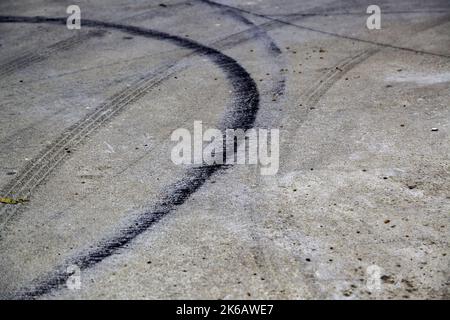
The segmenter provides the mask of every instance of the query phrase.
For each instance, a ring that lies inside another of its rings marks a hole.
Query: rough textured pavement
[[[198,1],[77,1],[82,15],[81,31],[65,28],[66,10],[71,1],[1,1],[0,7],[0,197],[24,198],[30,201],[20,204],[0,204],[0,298],[261,299],[326,299],[449,298],[450,128],[450,3],[445,0],[359,1],[236,0]],[[170,134],[179,127],[192,129],[195,120],[202,120],[204,127],[231,126],[237,127],[280,128],[280,168],[275,176],[261,176],[257,166],[243,165],[194,169],[172,164]],[[367,8],[372,3],[381,7],[381,30],[366,29]],[[72,275],[66,267],[75,265],[81,269],[81,290],[68,290],[66,283]]]

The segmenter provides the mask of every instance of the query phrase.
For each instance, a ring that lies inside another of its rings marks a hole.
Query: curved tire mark
[[[136,83],[131,87],[123,90],[112,97],[76,123],[67,129],[54,141],[39,153],[20,173],[16,178],[8,183],[3,189],[2,193],[13,198],[27,198],[35,188],[39,186],[56,167],[60,163],[69,157],[74,149],[83,143],[86,139],[90,135],[113,117],[118,115],[127,105],[136,101],[172,74],[171,72],[163,73],[165,66],[151,73]],[[0,210],[0,227],[3,227],[7,221],[20,207],[16,206],[6,206]]]
[[[197,0],[210,6],[219,8],[223,14],[228,16],[251,27],[241,34],[236,34],[226,38],[222,43],[230,47],[248,40],[258,39],[262,42],[266,50],[276,66],[276,73],[271,78],[272,86],[268,92],[271,98],[271,105],[279,104],[276,98],[284,95],[286,87],[286,74],[280,70],[287,68],[285,61],[280,61],[282,51],[272,38],[268,34],[266,28],[257,25],[245,17],[242,12],[233,9],[216,2],[208,0]],[[265,246],[263,242],[264,234],[258,230],[257,218],[255,213],[252,209],[249,214],[249,218],[252,224],[248,231],[255,244],[251,249],[254,261],[256,266],[266,279],[274,281],[278,287],[282,287],[277,277],[278,273],[275,262],[264,251]],[[278,110],[278,108],[271,107],[272,110]],[[270,284],[269,280],[266,285]]]
[[[133,95],[134,86],[139,84],[135,84],[113,96],[105,103],[95,109],[89,114],[65,131],[63,135],[39,153],[39,155],[29,162],[16,178],[2,188],[2,194],[17,198],[26,198],[35,188],[39,186],[56,167],[41,163],[41,161],[49,162],[53,163],[55,161],[61,162],[69,158],[72,154],[65,151],[71,151],[85,140],[86,136],[84,133],[74,141],[66,138],[73,136],[72,130],[81,129],[91,121],[90,117],[99,110],[105,111],[105,104],[116,103],[115,98],[128,94]],[[281,51],[273,41],[267,34],[265,28],[255,25],[244,17],[240,17],[239,20],[253,27],[241,32],[229,35],[210,44],[222,50],[252,39],[256,36],[262,38],[269,52],[276,58]],[[26,206],[6,206],[0,210],[0,229],[4,226],[10,217]],[[278,97],[284,95],[285,85],[285,74],[281,73],[275,77],[275,86],[271,89],[273,97]],[[115,110],[118,106],[106,106],[106,110],[114,116],[118,114]],[[195,52],[182,55],[179,59],[186,58],[197,53]],[[174,63],[161,69],[161,73],[167,71]],[[209,5],[222,7],[221,5],[207,0]],[[235,18],[242,13],[237,11],[233,15]],[[101,124],[94,126],[94,130],[98,129]],[[227,8],[227,14],[234,11]],[[99,32],[95,30],[91,33]],[[122,105],[120,109],[125,108]],[[54,149],[55,146],[60,148]],[[53,22],[57,21],[53,18]]]
[[[227,166],[205,166],[188,170],[184,177],[169,187],[152,209],[144,212],[135,219],[128,227],[118,231],[113,237],[100,241],[95,248],[72,258],[62,266],[57,267],[55,272],[49,274],[42,279],[37,280],[35,285],[18,293],[13,297],[35,298],[60,287],[71,276],[66,273],[65,265],[76,264],[83,270],[93,266],[115,253],[166,215],[182,204],[196,191],[201,187],[213,173],[227,168]],[[120,31],[130,34],[158,40],[163,40],[171,42],[178,46],[193,50],[198,54],[207,56],[211,61],[224,71],[233,88],[234,96],[234,106],[225,117],[227,123],[220,129],[224,130],[226,128],[247,130],[253,126],[259,106],[259,95],[256,84],[247,71],[232,58],[214,49],[184,38],[158,31],[138,27],[92,20],[83,20],[84,26],[106,28]],[[66,22],[66,18],[4,16],[0,16],[0,23],[46,23],[62,25]],[[98,109],[86,117],[86,121],[71,128],[71,137],[73,138],[87,130],[96,123],[107,120],[108,113],[103,113]],[[43,166],[51,169],[59,163],[53,160]],[[66,137],[62,136],[57,140],[63,143],[67,141]]]

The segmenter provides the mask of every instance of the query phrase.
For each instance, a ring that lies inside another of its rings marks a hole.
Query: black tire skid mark
[[[45,60],[53,54],[57,53],[57,51],[71,49],[77,45],[93,37],[98,37],[103,36],[104,32],[103,30],[93,30],[85,34],[79,34],[57,42],[41,50],[29,52],[0,65],[0,77],[12,74],[17,70],[25,68],[34,63],[40,62]],[[166,5],[164,8],[159,5],[154,5],[150,11],[136,15],[129,16],[119,20],[118,22],[122,23],[126,20],[134,19],[138,16],[143,15],[147,15],[157,9],[164,10],[167,8],[174,8],[182,6],[188,6],[190,5],[189,1],[184,1],[179,3],[171,4]],[[158,12],[150,17],[152,18],[158,16]]]
[[[60,139],[52,143],[28,164],[15,179],[2,188],[2,194],[17,198],[25,198],[30,194],[32,190],[40,185],[56,166],[51,166],[45,165],[42,169],[42,160],[53,164],[55,156],[54,153],[59,153],[60,163],[72,155],[65,152],[67,150],[73,150],[75,146],[82,142],[86,136],[82,136],[79,142],[72,144],[70,138],[71,134],[70,132],[86,125],[86,121],[89,121],[90,116],[95,115],[101,110],[105,109],[102,104],[91,113],[64,132],[66,133],[60,137]],[[264,29],[259,30],[259,26],[249,29],[252,36],[251,39],[255,37],[264,37],[265,42],[270,52],[277,57],[280,50],[266,34]],[[19,206],[8,206],[0,210],[0,229],[5,225],[10,216],[27,206],[26,204]],[[285,87],[285,79],[283,74],[277,81],[276,88],[273,88],[273,97],[283,96]],[[210,44],[221,49],[228,46],[221,39]],[[118,93],[122,96],[133,91],[136,84]],[[179,59],[186,58],[197,53],[191,52],[180,57]],[[244,17],[239,18],[247,24],[253,24]],[[54,151],[55,146],[60,147]],[[229,35],[224,39],[230,39]],[[114,98],[118,95],[114,95],[113,100],[114,104]],[[228,9],[228,13],[233,10]],[[222,66],[227,67],[223,63]],[[118,114],[114,111],[114,115]],[[276,47],[275,51],[272,49]]]
[[[326,92],[328,89],[325,89]],[[343,65],[342,64],[342,66],[343,66]],[[321,82],[322,84],[322,81]],[[330,84],[330,86],[331,86],[331,85]],[[319,94],[319,96],[320,96],[320,95]]]
[[[285,68],[286,64],[280,61],[282,51],[272,38],[268,35],[267,30],[264,26],[257,25],[245,17],[240,11],[210,0],[196,0],[199,2],[210,6],[219,8],[224,13],[249,26],[250,28],[241,32],[235,33],[215,42],[214,44],[222,49],[233,47],[249,40],[260,39],[265,46],[268,53],[278,65],[278,70],[276,76],[273,77],[273,82],[275,82],[275,86],[270,89],[272,97],[275,99],[284,95],[286,87],[286,75],[280,70]]]
[[[66,273],[65,266],[75,264],[82,270],[92,267],[128,244],[136,237],[148,229],[177,207],[181,205],[207,181],[211,175],[229,167],[224,165],[215,165],[213,166],[204,166],[187,170],[185,176],[167,188],[160,200],[154,205],[153,209],[144,212],[127,227],[119,230],[115,236],[102,241],[93,249],[72,258],[65,264],[43,278],[36,280],[34,285],[11,296],[31,299],[46,294],[59,287],[71,276]],[[232,86],[234,93],[234,104],[232,110],[229,110],[224,126],[220,128],[223,132],[226,128],[247,130],[253,127],[259,107],[259,94],[256,84],[248,72],[233,59],[217,50],[203,45],[197,42],[162,32],[138,27],[92,20],[83,20],[83,26],[111,29],[143,37],[171,42],[178,46],[193,50],[197,54],[206,56],[223,70]],[[47,23],[60,25],[66,22],[66,18],[52,18],[39,16],[35,17],[0,16],[0,23]]]
[[[248,19],[240,12],[213,1],[207,0],[197,0],[210,6],[219,8],[223,14],[227,15],[251,27],[248,31],[244,33],[244,37],[241,36],[231,42],[227,42],[227,46],[241,44],[244,40],[253,39],[258,39],[262,41],[267,51],[276,63],[278,69],[276,74],[273,78],[274,85],[268,92],[272,98],[283,96],[286,88],[286,74],[280,71],[285,68],[285,63],[280,62],[282,51],[272,38],[268,34],[265,28],[260,27]],[[255,214],[251,211],[249,217],[254,227],[249,229],[250,236],[256,244],[251,249],[253,258],[256,266],[259,270],[260,275],[263,275],[265,279],[270,280],[265,282],[266,287],[270,285],[270,281],[276,282],[278,287],[282,288],[277,278],[277,268],[275,268],[272,259],[265,254],[264,246],[262,242],[262,237],[256,229],[257,223],[257,219]],[[280,102],[272,102],[272,104],[277,104]]]
[[[242,32],[230,35],[222,39],[220,39],[210,44],[210,45],[222,50],[235,46],[249,40],[253,40],[255,36],[261,36],[266,38],[265,41],[268,45],[273,55],[276,55],[280,52],[279,48],[264,35],[266,29],[253,25],[253,27]],[[278,87],[274,91],[273,97],[283,96],[285,84],[283,78],[278,81]],[[8,194],[21,197],[19,196],[20,190],[14,189],[10,183],[4,187],[6,191],[2,191],[2,194]],[[233,10],[227,9],[227,14],[232,14],[244,23],[248,25],[252,25],[252,22],[241,16]],[[16,207],[7,209],[9,215],[10,215],[19,210],[17,206]],[[1,214],[3,210],[0,210],[0,229],[5,215]],[[31,161],[25,168],[25,172],[29,166],[33,165],[37,161]],[[220,4],[209,2],[212,5],[220,6]],[[180,58],[184,58],[193,54],[191,53]],[[21,178],[18,175],[15,180],[16,181]],[[95,30],[91,33],[99,32]],[[232,40],[236,37],[236,41]],[[66,154],[66,158],[70,157]],[[34,188],[35,187],[31,187],[30,190]],[[280,23],[279,26],[283,26]],[[69,42],[71,39],[67,39]],[[22,197],[26,197],[26,195],[22,196]]]
[[[101,105],[94,110],[95,114],[91,113],[66,130],[62,136],[42,151],[21,170],[20,174],[2,188],[1,194],[10,196],[14,198],[26,198],[30,195],[32,191],[40,185],[57,166],[42,165],[42,162],[52,163],[56,161],[62,162],[70,157],[72,151],[82,144],[84,140],[91,132],[89,132],[77,137],[76,141],[67,138],[78,133],[76,132],[67,132],[70,131],[82,129],[87,125],[86,121],[92,121],[91,116],[96,116],[100,111],[108,113],[110,117],[117,116],[124,107],[140,98],[155,86],[173,74],[172,72],[164,77],[156,81],[151,79],[149,86],[136,83],[114,95]],[[5,225],[10,216],[21,211],[27,206],[25,204],[20,206],[6,206],[0,210],[0,229]],[[150,73],[153,78],[156,73],[164,73],[176,63],[174,63],[161,68],[158,72]],[[137,96],[123,104],[123,99],[128,99],[129,95],[133,95],[138,92]],[[92,131],[109,120],[109,118],[101,123],[95,123],[94,127]],[[195,53],[189,53],[179,58],[179,61],[192,55]],[[150,76],[146,76],[141,82],[148,78]],[[56,151],[53,147],[59,147]]]
[[[286,24],[284,22],[280,24]],[[327,90],[326,88],[325,92]]]
[[[3,77],[12,74],[18,70],[25,68],[31,65],[31,64],[43,61],[47,59],[52,55],[60,51],[65,50],[71,49],[77,45],[92,38],[102,36],[104,31],[99,30],[89,31],[89,32],[85,34],[79,34],[54,43],[43,49],[31,52],[24,54],[5,63],[0,66],[0,77]]]
[[[245,41],[252,40],[254,39],[255,31],[256,27],[254,27],[238,33],[232,34],[221,39],[216,40],[212,42],[208,43],[208,45],[222,51],[228,49],[241,43]],[[90,71],[98,68],[102,68],[112,66],[120,63],[145,59],[154,55],[145,55],[125,60],[121,60],[120,62],[115,62],[108,64],[97,66],[81,69],[66,73],[58,74],[54,76],[37,79],[37,81],[53,79],[59,77],[63,77],[67,75],[81,72]],[[160,55],[179,51],[181,50],[177,48],[169,50],[157,54],[155,55]],[[193,53],[189,53],[179,57],[180,60],[193,55]],[[230,39],[234,38],[240,38],[235,44],[231,43]],[[248,36],[240,36],[245,33]],[[8,88],[4,86],[0,88]]]
[[[20,193],[26,185],[25,181],[31,181],[29,174],[35,168],[34,164],[41,161],[45,157],[48,155],[48,148],[43,153],[43,154],[37,157],[38,161],[32,161],[23,171],[28,175],[23,177],[19,176],[9,184],[4,187],[3,195],[4,194],[15,197],[26,197],[27,194],[20,195]],[[269,51],[274,55],[278,55],[281,51],[272,40],[267,35],[263,29],[256,32],[253,31],[253,36],[263,37]],[[285,79],[284,81],[284,75],[281,80],[278,81],[277,87],[274,91],[274,95],[282,95],[284,91]],[[52,144],[53,145],[64,146],[64,149],[72,149],[75,145],[67,145],[63,142],[67,141],[70,134],[66,132],[63,141]],[[253,25],[253,23],[241,16],[239,19],[247,25]],[[84,124],[88,119],[84,118],[73,126],[74,127],[79,128],[80,124]],[[207,3],[213,6],[221,6],[213,2],[205,1]],[[43,180],[42,178],[38,183],[28,189],[28,194],[35,186],[39,185],[39,182]],[[222,48],[221,41],[213,43]],[[130,91],[127,89],[119,95],[122,95]],[[227,15],[235,10],[228,9]],[[105,110],[101,105],[99,110]],[[16,189],[18,184],[22,189]],[[235,17],[239,16],[239,13],[234,15]],[[185,57],[193,54],[191,53],[184,56]],[[94,113],[98,113],[97,108]],[[72,131],[72,127],[67,130]],[[63,155],[68,156],[64,152]],[[255,29],[259,29],[257,26]]]
[[[272,29],[285,26],[287,24],[274,21],[270,21],[259,25],[253,24],[253,27],[247,29],[239,32],[234,33],[208,44],[210,46],[220,50],[225,50],[233,47],[253,39],[257,35]],[[210,1],[208,1],[209,4],[219,6],[226,7],[228,6],[224,5]],[[229,7],[227,13],[233,13],[236,17],[239,16],[235,13],[240,10],[231,10]],[[272,48],[272,52],[277,55],[279,48]],[[240,18],[244,23],[248,24],[249,20],[244,18]],[[293,21],[302,18],[300,17],[295,17],[288,19]],[[91,67],[83,70],[84,71],[91,70]],[[137,58],[139,59],[145,58],[145,56]],[[317,8],[314,8],[310,10],[317,10]],[[174,49],[172,51],[176,51],[179,49]],[[130,17],[123,19],[126,20],[130,18]],[[190,53],[184,57],[191,55]],[[206,2],[201,0],[197,1]],[[281,90],[277,91],[281,93]]]

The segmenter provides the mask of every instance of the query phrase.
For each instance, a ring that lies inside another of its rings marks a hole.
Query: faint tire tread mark
[[[223,132],[225,128],[246,130],[253,127],[259,107],[259,93],[255,82],[250,75],[237,61],[215,49],[206,46],[192,40],[149,29],[138,27],[92,20],[83,20],[86,27],[106,28],[152,39],[169,41],[181,47],[193,50],[197,54],[206,56],[215,64],[220,67],[225,74],[232,87],[233,97],[233,106],[224,116],[227,122],[218,126]],[[90,268],[118,251],[169,213],[182,204],[206,182],[212,174],[220,170],[225,170],[229,166],[204,166],[199,168],[187,170],[185,176],[174,183],[163,192],[160,199],[152,208],[140,214],[129,226],[116,231],[115,235],[100,241],[97,245],[66,261],[70,264],[76,264],[82,269]],[[36,279],[33,286],[22,291],[11,294],[15,297],[19,296],[23,298],[35,298],[40,296],[60,287],[68,277],[64,264],[59,266],[45,277]],[[0,23],[47,23],[61,25],[65,24],[66,18],[0,16]]]
[[[163,67],[152,73],[132,86],[123,90],[101,105],[93,112],[89,114],[63,132],[61,136],[46,148],[31,162],[26,166],[16,179],[7,184],[4,188],[3,194],[13,197],[27,197],[33,189],[37,187],[60,162],[68,156],[67,150],[72,150],[76,147],[104,123],[117,114],[127,105],[134,102],[140,98],[166,78],[173,73],[164,74],[160,72],[165,68]],[[16,210],[17,206],[5,206],[0,213],[0,218],[3,225],[11,214]]]
[[[349,71],[359,64],[378,52],[380,49],[368,49],[359,53],[354,56],[347,58],[340,62],[335,68],[328,71],[312,88],[307,91],[306,95],[306,103],[312,106],[316,105],[324,94],[340,79]]]
[[[267,33],[264,26],[260,26],[254,23],[245,17],[240,11],[216,2],[208,0],[196,0],[199,2],[207,5],[211,7],[218,7],[224,15],[228,15],[246,25],[251,26],[250,28],[232,35],[228,36],[223,39],[219,40],[222,48],[226,48],[234,46],[243,42],[249,39],[254,39],[255,37],[261,39],[271,55],[277,56],[277,55],[281,54],[281,50],[274,41]]]
[[[299,29],[316,33],[322,34],[333,37],[365,43],[381,47],[399,50],[421,54],[424,54],[444,58],[450,58],[450,55],[446,54],[435,53],[426,51],[413,49],[411,48],[398,46],[393,44],[385,43],[364,39],[359,38],[352,36],[337,33],[330,31],[316,29],[308,26],[292,23],[289,19],[285,20],[278,19],[271,15],[257,13],[252,11],[229,5],[222,4],[231,9],[237,10],[247,14],[266,19],[267,20],[285,25],[291,26]],[[443,22],[448,22],[449,15],[442,18]],[[443,23],[442,21],[438,21],[432,28]],[[290,17],[294,21],[301,17],[293,16],[295,17]],[[264,23],[260,25],[261,27]]]
[[[253,39],[252,36],[259,30],[263,31],[267,33],[267,31],[285,26],[287,24],[284,22],[275,20],[271,20],[266,18],[267,22],[256,24],[252,23],[253,25],[251,28],[240,31],[229,35],[223,38],[216,41],[215,44],[220,45],[221,49],[229,48],[240,44],[246,41]],[[249,15],[256,15],[249,12],[246,12],[238,8],[229,6],[225,4],[219,3],[209,0],[198,0],[198,1],[209,4],[212,6],[220,7],[222,10],[226,9],[231,10],[237,13],[240,12],[243,18],[244,17],[241,13],[245,13]],[[317,6],[312,8],[307,12],[305,14],[312,12],[318,13],[319,11],[326,14],[326,10],[323,10],[322,6]],[[291,16],[284,19],[290,22],[298,20],[306,16]],[[328,5],[334,4],[338,4],[340,8],[342,6],[342,2],[338,0],[331,3]]]
[[[268,34],[265,28],[257,25],[245,17],[240,11],[232,9],[210,0],[197,0],[200,2],[208,5],[212,7],[216,7],[220,8],[222,13],[251,27],[243,33],[239,33],[225,38],[225,41],[218,42],[224,47],[229,47],[234,46],[250,39],[255,40],[260,40],[275,63],[277,70],[281,70],[285,68],[285,64],[280,61],[281,50],[272,38]],[[281,287],[277,277],[278,273],[273,264],[272,259],[266,255],[263,248],[261,236],[257,229],[255,215],[252,210],[250,214],[250,219],[255,227],[250,228],[250,234],[256,245],[251,249],[255,263],[257,267],[267,280],[275,281],[280,289]],[[284,95],[285,89],[286,76],[282,71],[277,71],[273,76],[274,85],[269,92],[270,96],[275,97]],[[267,281],[264,285],[268,286],[271,282]]]
[[[352,56],[344,58],[336,64],[334,68],[329,70],[305,92],[302,96],[305,100],[304,104],[307,104],[308,107],[306,112],[308,112],[309,108],[317,105],[321,98],[347,73],[358,65],[365,61],[370,57],[380,51],[379,49],[367,49]],[[313,292],[315,297],[320,297],[320,293],[321,291],[314,280],[314,276],[306,275],[303,278],[310,291]],[[288,232],[285,236],[291,244],[298,240],[292,238]],[[300,261],[304,261],[303,257],[299,257],[297,253],[293,256]]]
[[[27,53],[19,57],[7,62],[0,66],[0,77],[12,74],[16,71],[24,68],[31,65],[32,63],[44,61],[52,55],[58,52],[58,51],[70,49],[83,42],[93,37],[99,36],[103,33],[99,31],[91,31],[85,34],[79,34],[63,40],[57,42],[51,45],[46,48],[32,52]]]
[[[34,62],[39,62],[44,60],[53,54],[60,50],[70,49],[71,48],[87,39],[97,33],[90,32],[90,33],[75,36],[65,39],[47,47],[47,48],[39,50],[36,52],[31,52],[24,55],[7,63],[0,67],[0,76],[3,76],[9,74],[18,69],[21,69],[28,66]]]
[[[221,66],[230,65],[228,64],[223,64],[222,62]],[[120,92],[117,96],[121,97],[119,96],[121,96]],[[100,109],[99,112],[101,111]],[[113,99],[114,99],[114,98],[113,97]],[[64,154],[63,153],[63,155],[64,155]],[[215,171],[215,170],[214,169],[214,171]]]
[[[253,250],[254,254],[255,264],[265,276],[267,280],[275,281],[280,289],[282,286],[278,280],[277,276],[279,268],[275,267],[276,262],[266,255],[261,244],[261,236],[254,230],[257,228],[252,228],[250,232],[252,237],[257,244]],[[223,41],[221,42],[227,46],[235,45],[263,32],[265,33],[265,29],[282,25],[277,22],[269,22],[261,26],[257,26],[253,25],[253,28],[244,31],[237,36],[231,37],[229,41]],[[309,102],[313,104],[313,100],[319,100],[321,95],[323,95],[338,79],[339,73],[338,74],[335,69],[325,75],[325,80],[323,80],[310,90],[310,97]],[[350,57],[344,60],[339,66],[343,68],[350,64],[352,65],[350,68],[360,59],[364,59],[365,51],[353,57]],[[201,0],[201,2],[220,7],[222,9],[227,7],[209,0]],[[280,92],[275,93],[278,97],[284,90],[284,85]],[[255,218],[251,213],[250,218],[254,224]],[[229,8],[238,15],[240,12]],[[248,21],[245,17],[241,16],[241,19]],[[282,53],[278,48],[277,52]]]
[[[26,166],[16,178],[4,187],[2,193],[14,197],[25,197],[37,186],[45,179],[35,177],[41,177],[45,178],[55,166],[51,165],[51,161],[59,153],[60,159],[56,158],[58,163],[62,160],[68,157],[68,156],[64,149],[69,146],[64,145],[72,136],[71,132],[77,130],[80,125],[83,129],[85,122],[90,120],[90,117],[94,116],[103,111],[106,106],[98,108],[92,113],[88,115],[83,119],[65,131],[65,135],[61,137],[46,148],[33,160]],[[13,214],[18,207],[17,206],[0,208],[0,227],[4,224],[9,215]],[[128,93],[133,88],[129,88],[111,98],[122,98],[123,95]],[[234,65],[233,61],[228,63],[216,63],[222,67],[228,67]],[[227,45],[220,40],[213,43],[219,47],[222,48]],[[250,29],[252,34],[259,29],[259,25]],[[63,45],[56,44],[58,47],[67,45],[65,44],[71,42],[68,38]],[[94,35],[98,34],[98,30],[90,31],[90,33]],[[43,166],[40,163],[44,158],[47,163]],[[53,154],[53,158],[48,159],[49,155]],[[282,89],[278,88],[278,95]],[[46,168],[50,170],[42,172]],[[185,56],[193,55],[191,53]],[[23,194],[20,192],[26,192]]]
[[[274,28],[280,27],[285,25],[285,23],[274,21],[267,21],[269,22],[262,23],[258,25],[254,24],[249,28],[226,36],[211,43],[209,45],[222,50],[228,49],[249,40],[252,40],[255,33],[258,29],[264,31],[270,30]],[[297,20],[302,17],[292,17],[287,20]],[[209,3],[227,7],[228,6],[216,3],[208,1]],[[87,68],[81,71],[91,70],[97,67]],[[167,52],[174,52],[180,49],[174,49]],[[136,58],[139,59],[147,57],[147,56]],[[105,65],[106,66],[113,65],[116,63]],[[198,0],[201,2],[206,2],[202,0]]]

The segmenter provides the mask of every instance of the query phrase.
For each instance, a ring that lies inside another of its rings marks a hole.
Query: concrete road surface
[[[450,157],[450,2],[443,0],[351,0],[221,0],[97,1],[3,0],[0,4],[0,298],[14,299],[449,299]],[[207,165],[174,164],[171,154],[176,143],[170,137],[179,127],[193,132],[194,121],[202,121],[203,129],[279,129],[279,167],[274,174],[262,175],[262,164]],[[68,29],[66,8],[75,3],[81,10],[81,29]],[[367,7],[374,4],[380,6],[380,29],[369,29]]]

